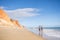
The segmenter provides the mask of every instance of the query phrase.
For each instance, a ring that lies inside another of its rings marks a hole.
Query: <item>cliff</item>
[[[0,9],[0,24],[8,24],[12,25],[10,24],[18,26],[20,27],[20,26],[17,20],[12,20],[7,14],[4,10]]]

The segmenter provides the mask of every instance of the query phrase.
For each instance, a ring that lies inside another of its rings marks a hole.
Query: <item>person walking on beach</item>
[[[40,25],[38,29],[39,31],[39,36],[43,36],[43,27],[41,26]]]
[[[40,25],[38,29],[39,31],[39,37],[40,35]]]

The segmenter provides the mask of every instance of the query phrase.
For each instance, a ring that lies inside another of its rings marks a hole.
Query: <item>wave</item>
[[[55,30],[51,29],[44,29],[43,32],[45,35],[55,37],[60,38],[60,31]]]

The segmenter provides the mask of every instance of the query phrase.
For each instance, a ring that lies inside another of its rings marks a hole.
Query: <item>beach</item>
[[[13,26],[7,26],[3,25],[5,26],[1,25],[0,28],[0,40],[43,40],[45,39],[41,37],[37,35],[36,35],[24,28],[21,28],[21,29],[17,27]]]

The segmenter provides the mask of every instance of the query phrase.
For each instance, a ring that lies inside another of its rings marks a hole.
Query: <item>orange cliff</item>
[[[16,26],[21,27],[21,26],[17,20],[12,20],[11,18],[11,20]]]
[[[10,22],[10,18],[9,17],[6,13],[7,12],[4,12],[1,8],[0,11],[0,19],[2,19],[8,22]]]
[[[15,25],[20,27],[21,25],[20,26],[17,20],[14,20],[10,19],[10,18],[6,13],[4,10],[0,9],[0,23],[3,22],[3,23],[6,22],[4,23]]]

